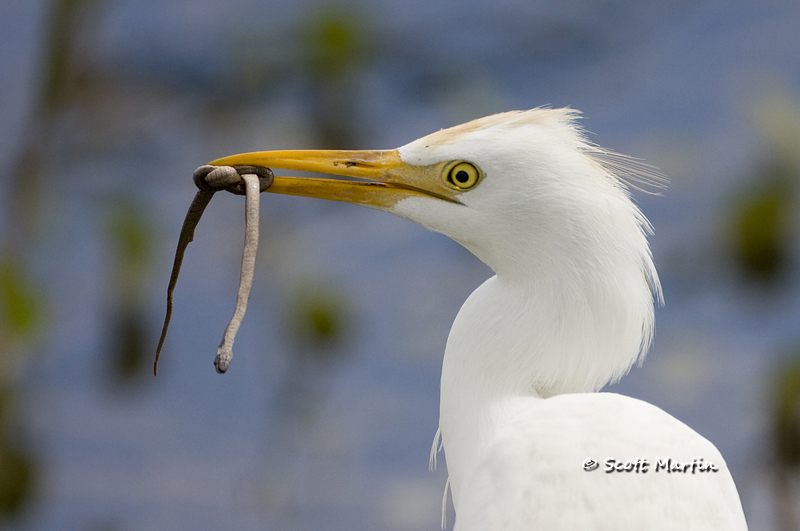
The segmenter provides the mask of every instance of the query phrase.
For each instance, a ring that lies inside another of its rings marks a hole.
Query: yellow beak
[[[229,156],[212,161],[209,165],[224,166],[249,165],[289,170],[306,171],[351,177],[368,181],[350,181],[338,179],[287,177],[276,176],[268,192],[350,202],[381,209],[389,209],[401,200],[410,197],[427,197],[458,203],[457,192],[447,186],[441,178],[441,165],[427,166],[413,166],[402,161],[397,150],[352,151],[330,150],[288,150],[247,153]]]

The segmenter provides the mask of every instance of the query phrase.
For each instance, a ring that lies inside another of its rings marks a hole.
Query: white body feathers
[[[593,530],[597,531],[644,530],[662,531],[741,530],[746,527],[736,488],[721,456],[714,446],[685,425],[656,407],[641,401],[611,393],[561,395],[546,399],[519,397],[498,401],[494,406],[501,421],[492,437],[477,455],[465,481],[459,501],[455,530],[463,531]],[[590,456],[598,461],[598,469],[585,471],[582,464]],[[620,471],[606,472],[619,463]],[[627,461],[632,471],[623,471]]]

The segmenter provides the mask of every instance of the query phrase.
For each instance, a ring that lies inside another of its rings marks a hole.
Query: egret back
[[[638,400],[611,393],[562,394],[548,399],[517,397],[500,401],[493,406],[493,414],[503,418],[500,427],[479,454],[472,469],[466,473],[454,531],[502,530],[507,531],[527,531],[537,529],[671,531],[735,531],[747,528],[736,488],[723,458],[712,444],[682,423],[656,407]],[[596,469],[586,470],[583,465],[589,457],[599,462]],[[614,460],[614,471],[609,473],[610,459]]]

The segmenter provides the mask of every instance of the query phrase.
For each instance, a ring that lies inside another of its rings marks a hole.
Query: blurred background
[[[152,378],[152,362],[165,307],[165,292],[179,229],[195,189],[190,177],[196,166],[223,155],[265,148],[394,148],[435,130],[498,111],[547,105],[580,108],[595,142],[660,167],[672,182],[662,196],[635,194],[656,230],[652,245],[667,304],[657,312],[657,340],[644,365],[608,389],[653,402],[716,443],[733,471],[752,530],[800,530],[800,4],[794,0],[532,1],[385,0],[344,3],[289,0],[2,0],[0,7],[0,529],[19,530],[437,530],[446,472],[428,472],[428,453],[438,420],[438,380],[447,332],[463,300],[492,272],[457,244],[402,219],[345,204],[264,194],[257,276],[230,372],[215,374],[212,358],[234,306],[244,231],[243,198],[218,193],[188,249],[158,378]]]

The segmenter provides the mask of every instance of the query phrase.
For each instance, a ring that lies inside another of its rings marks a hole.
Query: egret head
[[[214,160],[212,165],[260,165],[281,169],[303,170],[366,179],[362,181],[277,177],[270,191],[351,202],[394,213],[448,236],[462,244],[502,276],[528,275],[538,267],[563,261],[599,263],[616,254],[638,262],[645,277],[653,281],[655,273],[648,261],[649,252],[645,236],[650,226],[632,201],[623,180],[627,178],[652,182],[658,175],[631,160],[601,149],[587,142],[576,122],[578,110],[538,108],[533,110],[506,112],[433,133],[395,150],[367,151],[282,151],[247,153]]]

